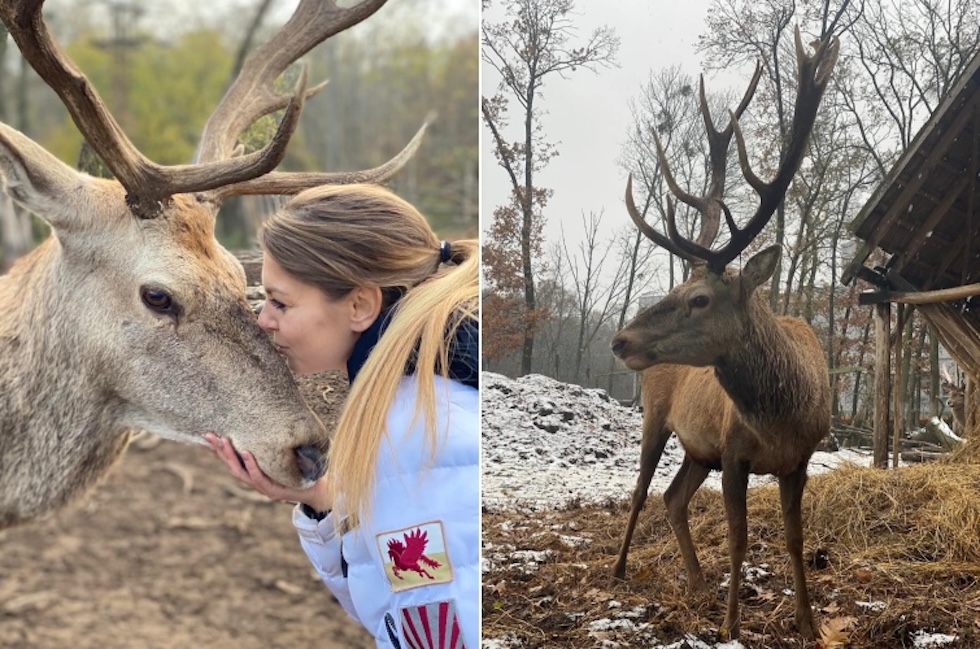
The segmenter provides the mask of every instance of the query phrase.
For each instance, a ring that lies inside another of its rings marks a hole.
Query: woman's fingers
[[[234,477],[248,484],[252,484],[249,474],[246,470],[237,452],[229,441],[213,433],[206,433],[204,436],[205,440],[209,443],[214,451],[225,463]]]

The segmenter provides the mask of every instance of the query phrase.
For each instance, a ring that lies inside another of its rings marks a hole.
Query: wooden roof
[[[888,267],[920,290],[935,290],[980,282],[980,109],[980,55],[979,51],[962,75],[871,198],[850,225],[850,230],[863,242],[842,276],[842,282],[849,283],[858,273],[872,251],[877,247],[892,254]],[[980,311],[980,299],[973,297],[968,305]]]

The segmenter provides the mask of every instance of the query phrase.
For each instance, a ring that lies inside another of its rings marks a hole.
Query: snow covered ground
[[[537,510],[562,507],[570,501],[593,503],[624,499],[631,495],[638,475],[642,416],[637,410],[624,407],[601,391],[559,382],[545,376],[533,374],[514,379],[484,371],[481,379],[483,456],[482,461],[482,489],[484,506],[492,510],[512,509]],[[683,452],[673,436],[668,443],[651,484],[650,493],[663,492],[671,482],[683,458]],[[810,475],[827,471],[845,462],[871,464],[870,453],[843,450],[834,453],[818,452],[810,459]],[[720,472],[711,472],[704,486],[721,490]],[[752,476],[750,486],[775,480],[767,476]]]

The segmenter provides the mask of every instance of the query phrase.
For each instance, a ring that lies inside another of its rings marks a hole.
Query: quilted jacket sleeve
[[[324,583],[350,616],[360,622],[352,601],[347,577],[344,572],[341,544],[341,536],[337,534],[333,516],[328,516],[321,521],[317,521],[306,516],[298,504],[293,511],[293,524],[298,533],[301,546]]]

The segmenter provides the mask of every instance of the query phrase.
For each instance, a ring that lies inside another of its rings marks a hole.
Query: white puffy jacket
[[[436,417],[441,441],[433,461],[424,445],[424,418],[414,420],[417,384],[415,376],[403,377],[387,417],[388,440],[383,440],[379,451],[371,513],[357,528],[339,534],[334,514],[319,522],[305,515],[297,505],[292,518],[304,550],[329,589],[349,613],[374,635],[378,647],[402,649],[427,649],[431,647],[479,649],[480,528],[479,501],[479,391],[436,375]]]

